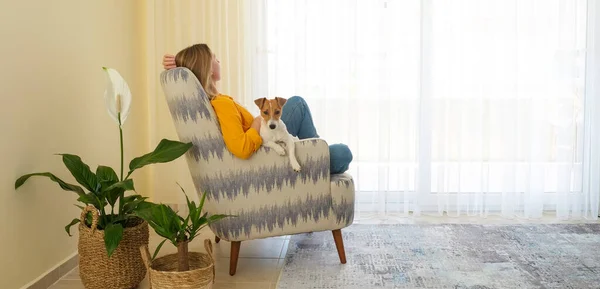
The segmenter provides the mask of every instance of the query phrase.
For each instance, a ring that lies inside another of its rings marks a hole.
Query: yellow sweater
[[[262,139],[256,129],[250,127],[254,118],[250,112],[240,105],[235,102],[230,96],[220,94],[211,100],[211,104],[214,109],[221,127],[225,144],[232,154],[240,158],[247,159],[262,145]]]

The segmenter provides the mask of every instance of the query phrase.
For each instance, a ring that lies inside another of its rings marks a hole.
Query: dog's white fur
[[[295,141],[300,140],[288,133],[285,123],[279,119],[276,120],[272,118],[267,122],[264,118],[262,118],[260,134],[263,140],[263,146],[268,147],[276,151],[279,155],[284,156],[287,150],[278,143],[285,143],[285,145],[289,151],[289,157],[290,163],[295,172],[300,172],[301,167],[296,158],[295,151]],[[275,125],[275,128],[271,129],[271,125]]]

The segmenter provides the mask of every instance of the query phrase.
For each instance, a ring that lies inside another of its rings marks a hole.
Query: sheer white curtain
[[[253,78],[252,95],[256,97],[301,95],[308,100],[320,135],[330,143],[347,143],[355,154],[350,173],[356,178],[358,218],[381,214],[418,215],[422,213],[479,215],[498,214],[508,217],[540,217],[546,210],[561,218],[598,218],[599,188],[598,121],[598,69],[598,5],[594,1],[576,0],[456,0],[450,1],[346,0],[298,1],[265,0],[246,2],[246,32],[254,37],[247,43]]]
[[[251,91],[248,69],[245,47],[244,20],[245,11],[242,0],[180,0],[176,1],[160,0],[143,1],[146,22],[144,26],[146,38],[146,49],[147,65],[145,69],[140,68],[140,73],[145,70],[148,85],[149,109],[148,129],[150,137],[149,148],[154,148],[162,138],[178,139],[160,83],[160,74],[163,70],[162,58],[165,53],[174,55],[183,48],[198,43],[207,43],[221,61],[222,78],[219,84],[219,89],[222,93],[230,95],[242,103],[247,95],[246,91]],[[174,204],[185,204],[185,199],[176,182],[181,184],[190,197],[194,197],[194,188],[187,165],[183,157],[174,162],[151,167],[151,184],[153,201]]]

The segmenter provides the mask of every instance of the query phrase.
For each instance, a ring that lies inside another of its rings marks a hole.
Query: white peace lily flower
[[[120,125],[123,125],[129,115],[131,103],[131,92],[127,83],[119,73],[117,70],[110,68],[103,67],[103,69],[107,74],[108,78],[107,87],[105,91],[105,103],[110,116],[119,124],[119,112],[120,114]]]

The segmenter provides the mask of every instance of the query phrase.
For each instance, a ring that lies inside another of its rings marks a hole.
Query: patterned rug
[[[342,230],[348,262],[344,265],[340,264],[331,232],[322,232],[292,236],[277,289],[329,288],[361,289],[378,288],[448,288],[458,289],[517,288],[521,289],[534,288],[600,288],[600,223],[588,224],[477,225],[465,224],[413,225],[354,225]]]

